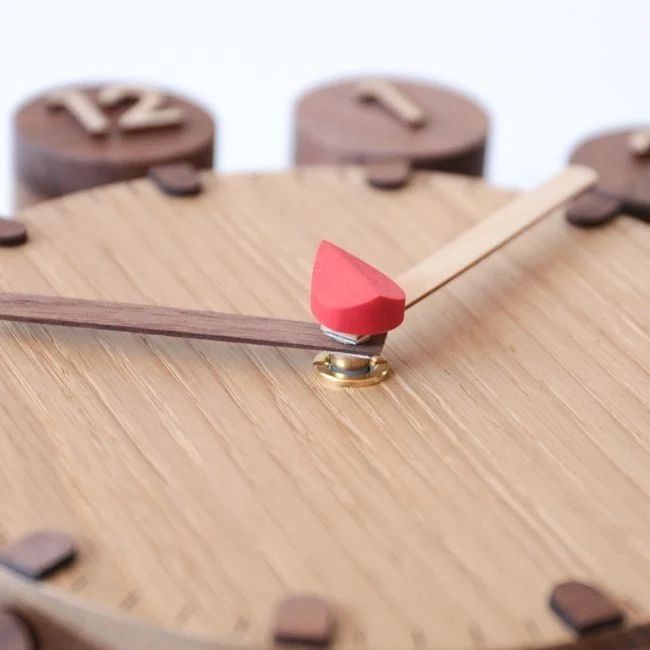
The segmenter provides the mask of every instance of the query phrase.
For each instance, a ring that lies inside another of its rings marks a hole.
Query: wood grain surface
[[[79,561],[52,580],[67,596],[153,624],[249,648],[267,645],[277,604],[295,592],[322,595],[337,611],[337,649],[536,647],[572,642],[571,633],[547,605],[554,585],[572,579],[595,585],[623,608],[631,625],[650,620],[648,391],[650,231],[640,220],[620,219],[601,230],[575,230],[557,213],[409,311],[405,323],[389,337],[384,351],[395,371],[384,384],[361,390],[334,390],[317,381],[308,352],[11,323],[0,324],[0,541],[9,541],[37,528],[69,530],[80,542]],[[31,237],[24,247],[0,249],[1,290],[307,320],[311,265],[316,244],[325,237],[395,277],[505,203],[511,195],[473,179],[418,172],[401,192],[384,192],[367,186],[362,168],[304,168],[284,174],[203,175],[204,193],[182,200],[166,196],[147,179],[66,196],[23,212]]]

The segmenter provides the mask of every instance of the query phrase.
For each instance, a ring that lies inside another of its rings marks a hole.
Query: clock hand
[[[137,333],[260,345],[345,352],[373,357],[381,352],[386,335],[381,333],[354,347],[327,337],[316,323],[222,313],[217,312],[58,297],[24,294],[0,293],[0,320],[84,328],[122,331]]]
[[[316,323],[247,316],[214,312],[48,296],[0,293],[0,319],[23,322],[119,331],[281,347],[326,350],[368,356],[380,354],[385,339],[385,333],[361,340],[354,346],[326,335]],[[572,167],[536,189],[517,198],[402,275],[397,281],[406,295],[405,308],[412,306],[478,262],[539,220],[544,215],[595,183],[596,175],[590,168]],[[385,322],[385,302],[371,300],[371,311],[363,319],[368,322],[378,318]],[[348,310],[335,322],[344,324],[330,329],[354,332],[355,327],[344,327],[346,319],[359,320],[355,310]],[[338,317],[337,309],[327,309],[327,315]],[[392,318],[388,328],[395,326],[402,318]],[[381,307],[379,314],[372,311],[373,305]],[[394,310],[399,301],[397,297],[391,303]],[[376,280],[383,284],[387,278]]]
[[[322,242],[316,254],[312,277],[311,302],[312,312],[328,336],[353,344],[364,340],[364,336],[387,331],[401,325],[405,310],[467,270],[532,225],[542,217],[594,183],[597,175],[592,170],[584,167],[571,167],[539,187],[515,199],[403,274],[396,282],[365,262],[327,241]]]
[[[556,208],[595,184],[597,173],[588,167],[571,166],[538,187],[516,198],[404,273],[396,281],[406,295],[406,309],[414,305],[507,243]]]
[[[395,282],[364,262],[327,242],[322,243],[317,254],[312,281],[312,312],[322,324],[326,335],[352,343],[364,341],[360,335],[396,327],[402,322],[404,311],[476,264],[535,223],[545,215],[596,183],[597,173],[586,167],[573,166],[537,188],[518,197],[460,236],[404,273]],[[314,361],[315,369],[327,380],[343,386],[368,385],[381,381],[389,374],[389,366],[385,360],[364,365],[357,358],[351,366],[345,355],[321,354]],[[335,282],[335,277],[359,275],[359,282]],[[356,292],[350,289],[357,284]]]

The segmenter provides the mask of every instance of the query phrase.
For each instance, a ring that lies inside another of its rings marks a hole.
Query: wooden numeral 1
[[[405,124],[413,128],[418,128],[423,126],[427,121],[423,109],[393,84],[383,80],[377,79],[368,79],[359,83],[357,90],[359,98],[365,101],[374,101],[380,104],[388,111]]]
[[[54,109],[59,108],[65,108],[90,135],[103,135],[108,132],[109,124],[109,120],[100,109],[96,107],[89,97],[80,90],[71,89],[52,92],[46,99],[47,106]]]

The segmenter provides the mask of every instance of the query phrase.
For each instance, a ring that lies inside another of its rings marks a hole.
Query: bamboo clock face
[[[641,221],[619,220],[603,230],[579,231],[555,215],[407,313],[406,322],[388,337],[384,354],[393,366],[393,377],[370,389],[331,389],[312,372],[310,352],[6,323],[0,324],[0,388],[2,395],[0,534],[9,539],[35,528],[54,527],[72,531],[81,541],[81,560],[56,581],[77,596],[148,621],[255,648],[266,641],[274,604],[289,592],[312,592],[333,601],[338,617],[337,647],[385,648],[542,646],[571,638],[546,604],[553,584],[572,577],[601,585],[623,603],[631,619],[646,619],[650,608],[647,511],[650,499],[647,392],[650,351],[647,326],[649,230]],[[148,179],[100,188],[42,204],[25,212],[31,239],[24,247],[0,250],[1,290],[209,309],[308,320],[310,266],[319,239],[328,238],[395,277],[507,200],[507,194],[474,180],[418,172],[400,192],[373,191],[356,168],[300,170],[285,174],[204,177],[204,193],[184,200],[163,195]]]

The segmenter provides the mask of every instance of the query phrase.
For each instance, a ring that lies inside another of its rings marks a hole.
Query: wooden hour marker
[[[1,548],[0,549],[0,563],[18,573],[32,579],[41,579],[71,562],[76,556],[76,545],[70,536],[60,531],[40,531],[24,537]]]
[[[136,103],[121,116],[118,121],[118,126],[122,129],[127,131],[148,129],[182,124],[185,115],[180,107],[163,107],[164,99],[163,94],[157,89],[145,86],[133,85],[111,85],[101,88],[98,94],[98,100],[101,106],[111,107],[119,104],[128,99],[137,99]]]
[[[174,163],[152,167],[149,171],[149,177],[164,193],[174,196],[191,196],[199,194],[202,190],[201,178],[196,168],[192,165],[188,163]]]
[[[564,622],[580,634],[611,626],[619,625],[624,619],[624,613],[614,602],[601,592],[592,586],[578,582],[566,582],[555,586],[550,598],[550,606]]]
[[[0,320],[126,332],[237,343],[341,352],[353,352],[360,355],[372,356],[380,353],[385,339],[385,335],[376,336],[353,347],[348,344],[338,342],[324,335],[316,323],[220,313],[216,312],[57,297],[20,294],[0,294]]]
[[[620,213],[623,207],[622,202],[618,199],[614,197],[606,195],[594,189],[590,189],[579,197],[573,200],[567,208],[566,215],[566,219],[572,224],[586,227],[601,225],[610,221]]]
[[[396,86],[388,81],[377,79],[368,79],[360,82],[357,88],[359,98],[364,101],[375,101],[394,116],[406,125],[412,128],[418,128],[424,126],[427,120],[422,108]]]
[[[89,134],[97,136],[107,134],[109,127],[109,119],[91,100],[83,91],[75,89],[65,89],[51,93],[46,100],[48,107],[54,109],[65,108]]]
[[[364,171],[366,182],[373,187],[384,190],[392,190],[401,188],[408,184],[412,173],[410,163],[402,159],[396,159],[392,160],[380,160],[371,162],[365,165]]]
[[[26,226],[22,220],[5,218],[0,218],[0,246],[7,247],[17,246],[26,242],[28,238],[28,234]]]
[[[335,629],[335,619],[329,604],[323,599],[317,596],[305,595],[287,597],[278,607],[273,633],[274,640],[278,643],[305,644],[324,647],[329,645],[333,640]]]

